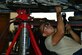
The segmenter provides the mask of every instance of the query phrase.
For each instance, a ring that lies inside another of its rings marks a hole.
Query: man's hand
[[[58,6],[55,6],[55,9],[57,13],[60,13],[62,9],[60,5],[56,5]]]

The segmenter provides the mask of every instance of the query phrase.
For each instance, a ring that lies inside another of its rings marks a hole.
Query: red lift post
[[[25,22],[26,24],[23,23],[23,22],[19,25],[18,29],[17,33],[16,33],[12,42],[8,48],[6,54],[7,55],[9,55],[10,54],[13,47],[15,43],[19,37],[20,33],[23,28],[27,28],[25,29],[28,30],[30,38],[31,43],[36,55],[42,55],[42,54],[39,47],[38,46],[34,37],[34,35],[31,29],[31,25],[27,22]],[[24,21],[28,21],[28,19],[30,15],[31,14],[27,14],[26,9],[19,9],[17,10],[18,16],[15,18],[18,18]],[[22,50],[24,51],[20,54],[25,55],[26,55],[26,49],[24,49]],[[27,47],[25,46],[26,44],[26,42],[24,43],[23,48]],[[24,39],[27,37],[23,36],[24,40],[25,41],[27,41]],[[28,24],[27,25],[27,23],[28,23]]]

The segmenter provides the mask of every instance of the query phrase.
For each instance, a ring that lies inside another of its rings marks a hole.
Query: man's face
[[[50,24],[42,24],[41,27],[41,31],[43,36],[47,36],[51,35],[54,31],[53,25],[52,27]]]

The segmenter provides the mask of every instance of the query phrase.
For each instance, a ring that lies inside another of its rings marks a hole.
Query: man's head
[[[48,36],[52,34],[53,33],[55,29],[53,27],[50,23],[44,23],[40,25],[40,30],[43,36]]]

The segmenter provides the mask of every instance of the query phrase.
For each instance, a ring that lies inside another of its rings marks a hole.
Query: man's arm
[[[61,13],[61,6],[57,6],[55,7],[57,18],[57,32],[53,35],[52,40],[52,44],[54,45],[58,44],[58,43],[62,38],[64,35],[64,25]]]
[[[77,42],[81,44],[81,40],[79,36],[72,30],[70,25],[68,23],[66,26],[67,31],[71,34],[72,38]]]

